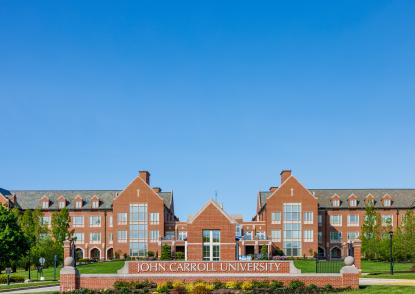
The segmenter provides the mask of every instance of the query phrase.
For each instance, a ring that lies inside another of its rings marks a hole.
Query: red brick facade
[[[281,172],[281,181],[279,187],[271,187],[269,191],[259,192],[257,200],[257,211],[252,220],[244,221],[242,217],[228,215],[220,205],[211,199],[201,210],[187,221],[181,221],[175,216],[173,196],[172,192],[164,192],[159,188],[150,186],[150,172],[143,171],[122,191],[8,191],[0,188],[0,203],[8,207],[17,207],[23,210],[39,208],[44,212],[44,221],[50,223],[52,212],[66,207],[70,210],[71,226],[77,238],[78,256],[85,258],[109,259],[126,255],[134,257],[146,257],[150,251],[160,257],[162,244],[170,244],[173,253],[182,251],[186,260],[233,260],[258,255],[264,245],[270,257],[276,253],[278,249],[282,249],[286,255],[307,256],[323,255],[331,257],[348,256],[347,242],[359,237],[365,214],[364,206],[369,201],[373,201],[378,212],[384,217],[391,218],[393,229],[400,225],[407,209],[414,209],[415,197],[415,190],[374,189],[370,190],[355,189],[319,190],[305,188],[288,170]]]

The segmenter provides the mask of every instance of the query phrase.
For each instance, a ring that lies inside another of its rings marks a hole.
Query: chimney
[[[144,180],[147,184],[150,184],[150,173],[147,171],[139,171],[139,177]]]
[[[280,174],[281,176],[281,184],[287,180],[291,175],[291,170],[282,170]]]
[[[159,193],[162,191],[160,187],[154,187],[152,188],[154,192]]]

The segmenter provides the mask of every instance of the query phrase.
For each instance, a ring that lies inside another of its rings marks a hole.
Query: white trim
[[[318,200],[318,198],[314,195],[305,187],[299,182],[297,178],[292,175],[290,175],[278,188],[274,190],[270,196],[266,197],[266,201],[267,200],[273,197],[292,177],[305,191],[307,191],[310,196],[311,196],[316,200]]]
[[[231,218],[215,201],[211,200],[209,200],[195,215],[189,222],[189,223],[193,223],[201,214],[210,204],[212,204],[228,219],[230,223],[235,224],[236,224],[236,221]]]

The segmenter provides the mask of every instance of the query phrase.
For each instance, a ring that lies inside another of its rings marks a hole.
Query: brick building
[[[173,252],[183,252],[186,260],[232,260],[258,254],[264,245],[270,255],[274,254],[277,248],[282,249],[287,256],[313,256],[317,254],[334,258],[346,255],[346,243],[359,238],[365,214],[365,206],[370,202],[381,214],[382,222],[395,228],[400,225],[406,210],[415,208],[415,189],[307,189],[287,169],[281,172],[280,186],[258,193],[255,216],[249,222],[240,217],[227,214],[221,205],[213,200],[208,201],[200,210],[186,221],[179,221],[174,212],[173,192],[164,192],[159,188],[150,186],[150,172],[142,171],[124,190],[96,191],[89,190],[53,191],[10,191],[0,188],[0,203],[10,208],[15,207],[22,210],[38,208],[43,211],[42,223],[51,224],[51,213],[65,207],[69,209],[72,229],[76,238],[78,255],[84,258],[111,259],[117,255],[121,256],[144,257],[151,251],[160,256],[162,243],[170,244]]]

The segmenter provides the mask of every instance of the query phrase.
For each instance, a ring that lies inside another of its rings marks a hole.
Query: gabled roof
[[[232,223],[236,223],[236,221],[227,213],[224,210],[219,203],[212,199],[211,199],[192,217],[189,221],[189,223],[193,223],[193,222],[210,204],[214,205],[218,210],[220,212]]]
[[[40,208],[40,199],[44,196],[48,197],[51,203],[50,207],[47,209],[59,209],[58,202],[59,197],[63,196],[66,200],[68,209],[75,208],[75,200],[78,195],[82,198],[84,205],[81,209],[89,209],[93,196],[97,196],[101,202],[100,209],[111,209],[113,200],[121,190],[14,190],[10,191],[0,188],[0,193],[7,197],[16,194],[17,207],[23,209],[31,209]],[[172,192],[161,192],[157,194],[162,198],[167,208],[172,209]]]
[[[347,201],[349,196],[353,194],[357,197],[358,202],[357,207],[364,208],[367,195],[373,195],[375,202],[375,207],[383,207],[381,201],[384,195],[389,194],[392,198],[392,205],[389,207],[396,208],[408,208],[415,207],[415,189],[309,189],[310,192],[314,194],[318,201],[319,206],[323,208],[331,208],[331,197],[337,194],[340,198],[341,202],[339,207],[349,208],[349,206]],[[260,210],[265,206],[267,197],[271,195],[271,191],[259,192]]]

